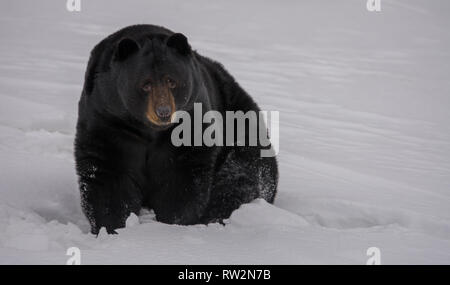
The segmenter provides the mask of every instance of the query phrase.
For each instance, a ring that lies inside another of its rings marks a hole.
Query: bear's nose
[[[163,105],[156,108],[156,113],[159,118],[164,121],[170,118],[172,111],[170,106],[166,105]]]

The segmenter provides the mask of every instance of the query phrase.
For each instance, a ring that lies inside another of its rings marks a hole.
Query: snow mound
[[[240,208],[233,212],[230,218],[225,222],[228,224],[239,227],[266,226],[270,228],[277,227],[298,227],[307,226],[309,223],[303,218],[290,212],[274,206],[268,203],[263,199],[257,199],[251,203],[242,205]]]

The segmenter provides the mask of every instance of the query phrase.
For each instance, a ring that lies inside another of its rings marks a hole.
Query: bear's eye
[[[152,88],[151,83],[146,83],[142,88],[142,90],[146,92],[150,92]]]
[[[168,77],[167,79],[166,77],[166,82],[168,86],[168,87],[172,89],[176,87],[176,82],[172,79]]]

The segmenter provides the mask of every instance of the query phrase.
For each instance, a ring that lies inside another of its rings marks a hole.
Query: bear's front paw
[[[109,215],[107,216],[98,217],[95,219],[89,219],[91,224],[91,233],[95,235],[98,235],[101,229],[105,228],[107,233],[110,234],[117,234],[116,230],[121,228],[125,228],[125,217],[120,217]]]

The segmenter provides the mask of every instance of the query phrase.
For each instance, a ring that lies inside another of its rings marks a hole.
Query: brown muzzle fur
[[[175,101],[170,88],[165,85],[157,85],[148,93],[148,99],[146,115],[147,119],[156,125],[166,125],[170,123],[171,117],[176,110]],[[169,108],[170,112],[168,119],[158,116],[157,109],[162,107]]]

